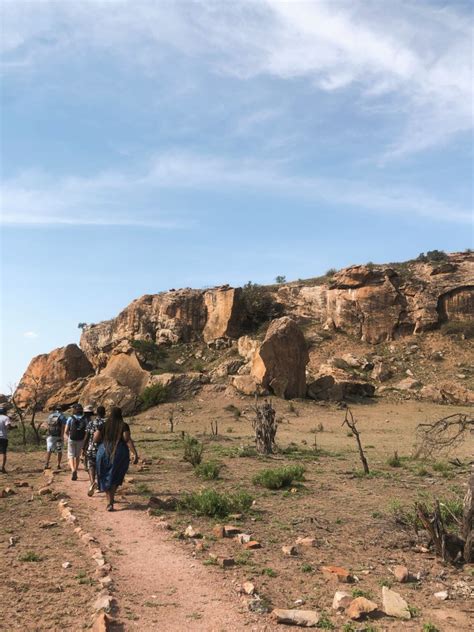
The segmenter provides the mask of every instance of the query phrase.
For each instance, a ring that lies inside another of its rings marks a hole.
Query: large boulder
[[[81,378],[65,385],[48,398],[44,407],[47,411],[55,408],[59,405],[69,408],[74,404],[82,401],[81,396],[90,378]]]
[[[203,330],[203,337],[205,342],[211,342],[223,338],[234,338],[239,335],[244,312],[241,300],[241,294],[242,292],[240,288],[235,289],[228,286],[212,289],[205,292],[204,297],[204,302],[207,313],[207,318],[205,326]]]
[[[171,400],[179,400],[188,399],[198,394],[204,385],[210,382],[209,377],[201,373],[194,372],[180,374],[172,373],[165,373],[157,375],[151,375],[149,385],[160,384],[166,387],[167,394],[167,398]]]
[[[129,388],[138,395],[143,391],[149,380],[150,374],[142,368],[135,353],[128,354],[121,353],[112,355],[107,365],[100,375],[107,376],[114,378],[121,385]]]
[[[305,372],[309,357],[306,343],[303,333],[294,320],[289,317],[282,317],[271,322],[263,342],[253,359],[251,374],[258,384],[278,396],[286,399],[306,397],[306,377]]]
[[[121,385],[115,378],[103,374],[99,374],[90,379],[81,394],[81,403],[94,406],[103,405],[108,409],[113,406],[119,406],[122,410],[124,414],[131,414],[136,410],[138,402],[138,394],[126,385]]]
[[[56,349],[49,353],[36,356],[32,359],[15,392],[15,398],[18,405],[23,406],[35,403],[43,407],[49,398],[63,387],[79,378],[84,378],[94,373],[93,367],[84,353],[76,344],[70,344],[64,347]]]
[[[467,405],[474,405],[474,391],[454,382],[449,382],[445,381],[438,385],[427,385],[422,388],[419,393],[421,398],[439,403]]]
[[[372,397],[375,392],[375,387],[371,384],[359,378],[350,376],[344,371],[329,365],[322,365],[319,372],[307,386],[307,396],[312,399],[326,401],[341,401],[345,399],[365,397]]]

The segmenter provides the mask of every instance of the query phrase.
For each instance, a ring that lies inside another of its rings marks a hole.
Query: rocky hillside
[[[207,290],[184,289],[144,296],[134,301],[112,320],[84,326],[79,347],[73,345],[33,358],[16,392],[17,401],[25,405],[31,401],[33,388],[40,391],[40,404],[45,406],[76,401],[122,405],[129,412],[136,408],[139,396],[148,385],[163,384],[170,398],[191,396],[206,384],[215,389],[233,388],[250,395],[257,390],[288,398],[309,396],[315,399],[337,399],[386,393],[393,390],[445,401],[472,402],[472,349],[470,339],[474,325],[474,255],[470,253],[453,253],[400,264],[353,266],[323,277],[266,287],[249,284],[243,288],[219,287]]]

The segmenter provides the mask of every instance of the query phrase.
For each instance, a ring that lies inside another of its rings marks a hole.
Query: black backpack
[[[86,421],[85,417],[77,418],[73,415],[71,420],[70,427],[69,438],[74,441],[80,441],[85,438],[86,430]]]
[[[48,421],[48,435],[54,437],[60,437],[61,435],[62,419],[62,415],[59,413],[54,413],[49,416]]]

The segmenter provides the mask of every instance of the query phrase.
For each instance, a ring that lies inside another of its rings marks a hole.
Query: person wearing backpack
[[[57,456],[57,470],[61,469],[64,431],[67,420],[66,416],[63,413],[63,407],[59,404],[49,416],[47,424],[48,432],[46,439],[47,456],[44,468],[46,471],[50,466],[50,460],[52,452],[56,452]]]
[[[105,410],[104,406],[97,406],[97,415],[95,419],[91,417],[88,421],[86,429],[86,435],[83,448],[83,453],[85,460],[86,466],[88,470],[90,482],[88,493],[92,497],[97,486],[96,477],[96,458],[99,445],[94,440],[94,435],[96,431],[102,431],[105,421]],[[86,413],[88,407],[86,407],[83,412]]]
[[[68,438],[68,456],[70,468],[72,473],[71,478],[73,481],[77,481],[77,471],[79,467],[81,455],[85,437],[87,420],[83,413],[83,408],[81,404],[75,404],[73,407],[73,415],[67,419],[65,432]]]

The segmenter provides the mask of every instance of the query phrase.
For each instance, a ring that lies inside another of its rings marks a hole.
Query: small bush
[[[430,622],[426,622],[428,623],[423,624],[422,632],[440,632],[439,628]]]
[[[19,561],[24,562],[38,562],[42,561],[42,560],[41,556],[36,553],[32,551],[28,551],[18,557]]]
[[[335,268],[331,268],[327,270],[325,274],[326,277],[331,277],[335,275],[337,271]]]
[[[232,414],[233,414],[234,417],[237,418],[241,417],[241,411],[239,408],[232,404],[230,404],[224,407],[225,412],[226,411]]]
[[[188,462],[195,468],[200,464],[202,460],[202,456],[204,448],[203,444],[196,438],[189,435],[185,435],[184,440],[184,460]]]
[[[242,289],[242,294],[241,294],[246,320],[245,326],[248,331],[256,331],[263,323],[267,322],[276,316],[278,311],[277,306],[269,290],[264,286],[253,283],[249,281]]]
[[[257,451],[255,447],[251,446],[240,446],[237,452],[237,456],[243,458],[248,457],[246,458],[256,457],[257,455]]]
[[[141,357],[145,363],[148,369],[157,369],[160,363],[167,357],[167,353],[165,349],[158,346],[155,342],[146,340],[138,340],[132,339],[130,343],[132,347]]]
[[[304,476],[305,468],[300,465],[293,465],[278,468],[261,470],[253,479],[253,483],[273,490],[289,487],[294,481],[300,481],[304,480]]]
[[[387,460],[387,464],[391,467],[397,468],[402,467],[402,463],[400,457],[399,457],[397,452],[395,451],[393,455]]]
[[[195,474],[200,477],[206,480],[214,480],[219,478],[219,475],[223,465],[215,461],[208,461],[210,462],[201,463],[195,467]]]
[[[190,511],[198,515],[224,518],[230,513],[243,513],[249,510],[253,501],[253,497],[249,494],[243,491],[228,494],[222,494],[212,489],[205,489],[201,491],[185,494],[179,502],[179,508]]]
[[[277,572],[273,569],[269,567],[262,569],[261,574],[273,578],[277,577]]]
[[[139,406],[141,411],[144,411],[150,408],[158,405],[166,401],[168,395],[166,387],[158,383],[153,385],[146,387],[139,397]]]

